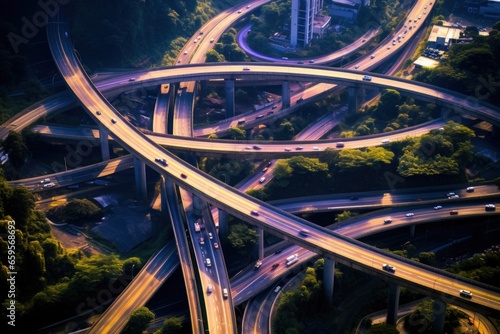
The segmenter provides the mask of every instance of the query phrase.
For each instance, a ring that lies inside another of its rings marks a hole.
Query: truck
[[[194,223],[195,232],[200,232],[201,229],[199,223]]]
[[[296,253],[292,255],[287,257],[286,260],[286,264],[287,266],[291,266],[292,265],[298,261],[298,253]]]

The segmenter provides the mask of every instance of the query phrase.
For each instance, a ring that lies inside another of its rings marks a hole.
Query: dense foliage
[[[449,270],[454,273],[478,281],[495,286],[499,286],[500,278],[500,251],[497,250],[484,253],[485,254],[478,254],[468,259],[458,262]]]
[[[146,307],[144,306],[133,311],[125,328],[123,331],[123,334],[129,334],[142,333],[147,327],[150,322],[155,319],[155,314]]]
[[[421,333],[426,334],[434,333],[433,328],[433,321],[434,317],[433,312],[433,300],[426,300],[419,305],[415,311],[405,318],[404,326],[408,333],[413,334]],[[455,333],[454,329],[460,326],[460,319],[468,318],[465,314],[451,305],[447,305],[445,312],[445,321],[443,333],[450,334]]]
[[[52,208],[47,211],[47,216],[51,219],[61,223],[69,223],[78,224],[87,222],[91,220],[100,220],[102,214],[102,210],[94,203],[87,199],[73,199],[66,203]]]
[[[73,7],[72,33],[76,47],[80,52],[85,63],[92,66],[106,66],[121,67],[134,66],[141,67],[159,64],[167,49],[169,53],[162,63],[171,63],[187,38],[195,33],[203,24],[216,14],[218,3],[214,1],[200,1],[194,0],[172,1],[150,0],[146,1],[128,0],[110,0],[105,2],[94,0],[75,0]]]

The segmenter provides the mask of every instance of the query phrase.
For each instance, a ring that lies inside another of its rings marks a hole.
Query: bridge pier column
[[[288,81],[283,81],[282,84],[282,109],[290,107],[290,82]]]
[[[101,150],[102,160],[105,161],[110,159],[110,153],[108,136],[108,132],[104,127],[100,126],[99,129],[99,135]]]
[[[414,238],[415,234],[415,224],[411,224],[410,227],[410,238]]]
[[[134,158],[134,159],[135,181],[136,185],[137,196],[138,200],[145,200],[147,197],[146,170],[145,167],[146,167],[145,163],[140,160],[136,158]]]
[[[218,209],[219,229],[219,235],[222,236],[227,237],[229,233],[229,230],[227,220],[227,213],[224,211],[220,209]]]
[[[264,230],[261,228],[257,227],[256,230],[258,234],[258,257],[259,259],[263,259],[265,257],[264,250],[265,250],[264,245]]]
[[[160,203],[161,211],[165,214],[169,213],[168,212],[168,205],[166,187],[165,183],[166,181],[164,177],[162,175],[160,185],[160,195],[161,205]]]
[[[324,283],[325,299],[326,299],[329,306],[332,306],[333,302],[334,282],[335,261],[333,259],[325,258],[324,259],[324,273],[323,277]]]
[[[442,300],[438,299],[435,299],[433,303],[433,318],[432,329],[435,334],[443,333],[445,321],[446,308],[447,304]]]
[[[359,108],[359,88],[355,87],[349,87],[348,90],[348,112],[356,112]]]
[[[225,82],[226,107],[226,116],[227,118],[236,116],[235,115],[235,83],[234,79],[226,79]]]
[[[388,309],[387,313],[386,322],[389,325],[396,325],[397,317],[398,310],[399,306],[400,286],[396,284],[391,283],[389,287],[389,292]]]

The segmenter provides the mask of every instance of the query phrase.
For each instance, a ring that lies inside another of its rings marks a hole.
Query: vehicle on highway
[[[273,162],[271,161],[270,160],[267,164],[267,166],[271,166]]]
[[[209,239],[213,239],[213,234],[210,232],[208,233]]]
[[[309,60],[309,63],[315,63],[315,60]]]
[[[395,268],[394,266],[388,264],[384,264],[383,263],[382,268],[385,270],[389,272],[394,273],[396,269]]]
[[[448,213],[451,215],[458,215],[458,211],[456,210],[452,210]]]
[[[164,166],[167,166],[168,164],[166,160],[167,159],[161,158],[157,158],[159,157],[155,158],[155,161]]]
[[[208,294],[212,293],[213,289],[213,286],[212,285],[208,285],[207,288],[207,294]]]
[[[288,57],[283,57],[280,59],[284,60],[288,60]]]
[[[254,269],[259,269],[262,265],[262,261],[260,260],[258,260],[254,266]]]
[[[466,190],[468,192],[474,192],[475,188],[471,186],[472,187],[467,187]]]
[[[471,298],[472,298],[472,292],[471,292],[467,290],[462,290],[464,289],[460,290],[460,294],[462,297]]]
[[[264,167],[262,171],[263,172],[267,172],[268,168],[269,167]]]
[[[353,68],[357,69],[361,66],[359,65],[355,65],[355,67]]]
[[[50,188],[55,186],[55,183],[51,182],[49,183],[47,183],[42,186],[45,188]]]
[[[413,217],[414,215],[414,213],[408,213],[407,212],[406,217]]]
[[[292,265],[298,261],[298,253],[296,253],[286,258],[286,264],[287,266],[291,266]]]
[[[369,57],[372,59],[376,58],[375,57],[375,54],[373,54]]]
[[[200,237],[199,240],[200,245],[202,245],[206,242],[204,242],[204,238],[202,237]]]
[[[281,287],[282,286],[276,286],[276,288],[274,290],[275,293],[278,293],[280,291]]]
[[[449,197],[456,195],[454,192],[449,192],[449,194],[448,192],[446,196]]]
[[[206,261],[206,265],[207,267],[211,267],[211,262],[210,258],[207,258]]]
[[[97,110],[96,113],[97,115],[101,115],[101,111]]]
[[[319,147],[315,146],[314,145],[313,150],[317,151],[320,150]]]
[[[258,216],[259,216],[259,213],[257,211],[253,210],[251,211],[251,215]]]
[[[132,77],[133,78],[129,78],[129,81],[132,82],[136,80],[136,78]]]
[[[272,270],[276,269],[279,265],[279,263],[274,263],[272,266]]]
[[[275,254],[278,254],[282,252],[282,249],[279,249],[275,251]]]
[[[288,152],[291,151],[291,150],[292,149],[288,148],[283,149]]]
[[[342,142],[338,142],[337,144],[336,142],[336,147],[339,148],[341,148],[345,146],[346,145]]]
[[[294,149],[296,150],[303,150],[303,147],[299,146]]]
[[[277,107],[277,105],[273,105],[271,109],[276,109]]]
[[[254,144],[253,149],[259,150],[262,148],[260,146],[256,145],[255,146]]]
[[[386,144],[390,142],[390,140],[388,139],[384,139],[380,142],[382,142],[382,144]]]
[[[459,195],[455,194],[456,195],[449,196],[448,199],[455,199],[459,198]]]
[[[117,122],[115,118],[112,118],[111,121],[114,125],[116,122]]]
[[[48,183],[52,180],[50,178],[46,178],[41,181],[42,184],[47,183]]]
[[[246,119],[245,121],[245,118],[242,118],[238,120],[238,124],[242,124],[245,123]]]
[[[259,179],[259,183],[264,183],[266,179],[265,177],[262,177]]]
[[[200,232],[201,230],[200,224],[197,222],[194,223],[195,232]]]
[[[485,206],[485,211],[494,211],[496,210],[496,206],[493,204],[488,204],[486,205]]]
[[[213,243],[215,249],[219,249],[219,244],[216,242]]]
[[[306,237],[309,236],[310,231],[306,229],[303,229],[299,231],[299,234]]]
[[[244,67],[243,69],[244,71],[248,71],[251,69],[247,67]]]
[[[238,13],[242,13],[242,11],[240,10],[238,10]]]
[[[297,103],[302,102],[303,101],[303,97],[300,97],[297,101]]]
[[[258,114],[260,115],[256,116],[256,119],[259,119],[264,117],[264,115],[262,114]]]
[[[211,38],[210,41],[210,43],[213,43],[214,42],[214,38]]]
[[[388,224],[392,223],[392,218],[388,218],[384,219],[384,224]]]
[[[224,298],[228,298],[228,289],[227,288],[223,288],[223,296]]]
[[[434,206],[434,210],[437,210],[442,209],[442,206],[438,205],[439,206]]]
[[[372,77],[367,75],[364,75],[362,80],[365,81],[371,81],[372,79]]]
[[[183,173],[181,173],[181,178],[186,179],[187,177],[187,175]]]

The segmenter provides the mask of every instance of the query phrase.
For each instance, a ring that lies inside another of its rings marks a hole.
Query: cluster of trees
[[[346,116],[345,121],[341,128],[350,125],[350,129],[341,132],[340,137],[347,138],[392,131],[419,124],[430,120],[439,117],[439,111],[434,103],[418,104],[411,98],[404,99],[398,91],[394,89],[388,88],[382,91],[380,98],[376,103],[370,106],[365,106],[362,111],[352,113]]]
[[[408,333],[413,334],[421,333],[426,334],[434,333],[433,328],[433,300],[426,300],[419,305],[416,310],[412,312],[409,316],[405,317],[404,326]],[[445,311],[445,320],[443,333],[448,334],[456,333],[456,328],[460,326],[460,320],[469,318],[466,314],[451,305],[447,304]]]
[[[415,75],[415,79],[435,85],[457,91],[480,100],[484,100],[497,105],[500,103],[500,95],[494,92],[498,89],[500,78],[500,20],[492,28],[488,36],[480,36],[477,29],[467,29],[468,35],[474,39],[471,43],[455,44],[450,48],[447,59],[442,59],[438,67],[431,69],[424,69]]]
[[[220,159],[204,157],[205,158],[200,159],[200,169],[204,171],[214,177],[230,185],[234,185],[236,184],[248,175],[253,172],[254,168],[255,168],[251,160],[244,160],[242,161],[233,159],[225,158]]]
[[[236,29],[232,28],[227,32],[222,35],[218,43],[216,43],[213,49],[207,51],[206,58],[206,62],[245,61],[247,58],[245,53],[239,46],[236,42],[237,33]]]
[[[494,286],[500,286],[500,251],[490,251],[483,254],[479,254],[467,259],[456,263],[449,271],[468,278]]]
[[[133,334],[142,333],[146,330],[148,326],[155,318],[155,314],[146,307],[144,306],[138,309],[133,311],[127,324],[125,328],[122,333],[125,334]],[[189,328],[182,326],[185,321],[184,317],[170,317],[164,320],[162,327],[155,331],[154,334],[185,334],[190,333]]]
[[[430,133],[417,138],[410,138],[380,147],[371,147],[364,149],[345,149],[339,150],[331,148],[326,149],[319,159],[300,156],[281,160],[277,163],[273,175],[273,182],[267,185],[264,193],[256,192],[251,194],[270,199],[281,198],[287,194],[305,195],[339,192],[363,191],[395,187],[412,187],[421,184],[424,178],[427,184],[430,180],[436,184],[446,184],[459,181],[465,181],[465,167],[476,159],[477,154],[473,152],[470,139],[474,137],[473,131],[462,125],[451,121],[440,130],[432,130]],[[358,181],[353,183],[353,178]]]
[[[185,42],[185,38],[192,35],[222,7],[229,5],[222,1],[200,1],[194,0],[172,1],[150,0],[146,1],[126,0],[111,0],[104,3],[94,0],[89,1],[77,0],[72,3],[72,37],[77,48],[86,64],[92,66],[112,66],[116,67],[139,66],[150,66],[160,62],[166,50],[173,52],[178,52]],[[172,63],[175,54],[170,54],[162,61]]]
[[[308,267],[305,273],[305,276],[300,284],[299,288],[289,291],[283,292],[279,298],[276,315],[273,324],[273,330],[277,333],[306,333],[306,322],[315,319],[318,313],[328,307],[324,298],[323,287],[323,275],[324,259],[316,260],[314,268]]]
[[[62,223],[81,224],[87,222],[91,220],[99,220],[102,216],[102,209],[88,199],[79,199],[75,198],[66,203],[52,208],[47,211],[47,217],[54,221]]]

